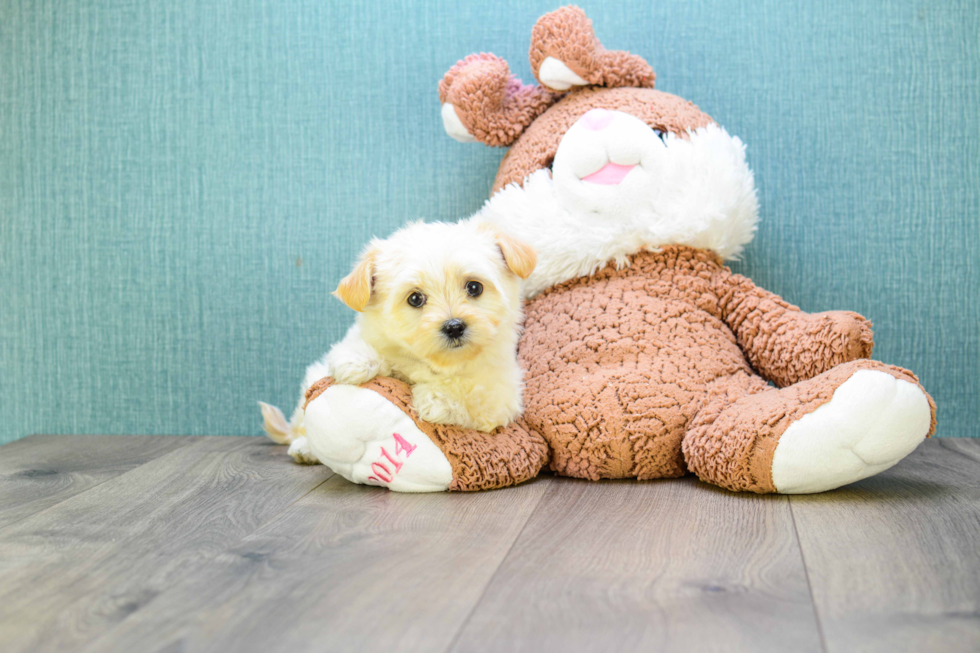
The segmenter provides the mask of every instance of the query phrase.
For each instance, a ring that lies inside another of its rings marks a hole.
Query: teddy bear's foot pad
[[[446,457],[404,412],[378,393],[366,388],[346,385],[332,385],[307,404],[305,415],[306,438],[310,452],[325,465],[351,482],[385,487],[398,492],[431,492],[447,490],[452,480],[452,468]]]
[[[588,85],[590,83],[575,73],[563,62],[548,55],[544,60],[541,65],[538,72],[538,77],[543,84],[552,89],[560,91],[568,90],[574,86],[581,86]]]
[[[780,438],[773,456],[772,477],[777,492],[788,494],[801,494],[827,491],[874,475],[891,467],[910,453],[929,433],[931,422],[931,410],[927,396],[918,385],[877,370],[859,370],[836,389],[830,401],[790,425]]]

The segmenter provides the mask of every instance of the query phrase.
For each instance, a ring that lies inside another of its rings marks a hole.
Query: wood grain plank
[[[168,436],[68,436],[34,435],[0,447],[0,529],[111,479],[177,448],[195,442],[196,438]]]
[[[689,479],[652,482],[592,482],[561,479],[552,486],[501,567],[455,643],[454,651],[754,651],[822,651],[822,647],[787,500],[778,496],[736,495]]]
[[[261,438],[207,437],[192,445],[178,449],[0,531],[0,649],[6,652],[76,650],[148,603],[167,588],[207,566],[212,557],[261,526],[332,475],[324,466],[302,467],[293,464],[282,449]]]
[[[210,562],[207,569],[172,588],[93,645],[88,651],[235,651],[240,653],[273,651],[445,651],[550,484],[547,477],[501,491],[460,494],[406,495],[353,485],[336,476],[284,512],[281,516]]]
[[[791,503],[828,651],[980,651],[980,440],[936,439],[924,442],[915,452],[891,470],[843,489],[821,495],[792,497]]]
[[[927,444],[924,446],[937,446],[949,452],[965,456],[980,464],[980,437],[976,438],[946,438],[933,440],[939,443],[935,445]],[[927,442],[934,442],[932,440]]]

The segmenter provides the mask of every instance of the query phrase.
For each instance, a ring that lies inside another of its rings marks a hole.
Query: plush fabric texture
[[[520,346],[520,358],[526,369],[526,423],[545,437],[552,449],[551,468],[559,474],[593,479],[634,477],[642,479],[680,476],[690,469],[706,481],[734,490],[774,491],[770,475],[772,456],[779,435],[790,422],[824,403],[855,369],[841,364],[869,356],[873,341],[869,322],[851,311],[809,315],[723,266],[715,254],[689,247],[665,247],[662,251],[637,254],[626,269],[607,268],[594,275],[557,285],[527,303],[525,333]],[[915,383],[912,373],[867,360],[865,369],[888,369]],[[769,388],[767,378],[782,386],[811,380],[784,392]],[[742,400],[740,405],[722,423],[715,417]],[[747,401],[745,397],[762,393],[766,397]]]
[[[756,286],[747,277],[725,273],[718,285],[719,305],[724,320],[736,335],[738,343],[752,367],[781,387],[809,379],[844,362],[871,356],[874,343],[870,322],[856,313],[848,311],[837,311],[808,315],[779,297]]]
[[[543,85],[547,86],[546,81],[541,79],[539,72],[542,63],[548,56],[563,62],[570,70],[590,84],[608,87],[640,87],[653,88],[656,76],[650,65],[643,59],[627,52],[606,50],[595,36],[592,23],[583,10],[577,7],[568,6],[542,16],[536,23],[532,31],[529,59],[533,73]]]
[[[460,61],[449,70],[439,83],[440,103],[453,105],[457,116],[469,133],[482,143],[495,147],[509,146],[528,125],[561,96],[540,86],[523,84],[521,80],[510,73],[508,64],[501,58],[491,54],[480,53],[471,55]]]
[[[777,492],[792,494],[818,493],[840,487],[875,475],[893,466],[914,451],[935,429],[935,404],[918,383],[880,369],[857,369],[835,389],[831,398],[816,409],[794,420],[779,437],[771,462],[771,476]],[[451,480],[451,472],[447,462],[445,466]]]
[[[606,478],[668,479],[692,472],[705,481],[734,491],[775,492],[771,461],[780,435],[795,421],[829,401],[835,391],[859,369],[878,370],[918,386],[918,378],[907,370],[866,359],[872,349],[871,325],[858,314],[843,311],[809,315],[731,271],[711,252],[677,245],[636,255],[627,268],[608,267],[596,274],[559,284],[530,301],[526,307],[527,324],[518,353],[526,372],[526,409],[524,418],[491,434],[421,422],[411,405],[411,389],[401,381],[381,377],[362,386],[383,395],[407,413],[449,459],[453,472],[452,490],[482,490],[512,485],[533,477],[550,460],[550,468],[558,474],[595,480]],[[328,377],[314,384],[307,393],[307,404],[333,383]],[[935,406],[930,396],[931,434],[935,431]],[[770,386],[766,379],[787,386],[781,390]]]
[[[872,360],[854,360],[831,369],[815,377],[782,389],[761,385],[758,378],[737,377],[722,385],[721,392],[714,392],[689,427],[683,441],[683,452],[688,468],[703,480],[731,490],[769,493],[777,491],[772,476],[773,455],[780,437],[789,425],[828,402],[836,390],[858,370],[877,370],[921,387],[916,376],[907,370]],[[936,431],[935,404],[927,393],[931,413],[930,436]]]
[[[535,171],[520,184],[510,184],[493,195],[477,215],[535,247],[538,263],[524,285],[529,298],[556,284],[593,273],[609,265],[624,266],[632,254],[673,244],[709,249],[726,260],[738,257],[755,235],[759,217],[755,183],[741,141],[714,124],[690,132],[685,140],[668,133],[657,136],[642,122],[621,112],[613,112],[613,137],[574,126],[563,139],[552,168]],[[574,170],[578,161],[595,168],[595,153],[612,149],[655,161],[649,168],[634,166],[611,200],[588,192],[595,189],[576,180]],[[616,122],[628,117],[626,129],[618,129]]]
[[[449,461],[453,471],[453,480],[449,489],[455,491],[472,491],[493,489],[518,484],[536,476],[549,459],[549,448],[542,437],[528,428],[521,419],[491,433],[427,423],[421,420],[412,406],[411,388],[404,382],[385,377],[380,377],[360,386],[378,393],[403,410],[443,453]],[[306,394],[306,406],[334,383],[327,377],[310,386]]]
[[[458,62],[440,80],[438,91],[441,104],[451,105],[462,124],[475,139],[489,146],[500,147],[511,145],[532,122],[562,96],[562,91],[550,89],[545,85],[527,85],[510,72],[509,66],[503,58],[487,53],[471,54]],[[595,36],[591,22],[578,7],[565,7],[542,17],[534,26],[529,56],[533,72],[538,78],[541,64],[548,57],[559,59],[575,73],[589,83],[611,88],[619,86],[653,88],[656,76],[649,64],[641,58],[626,52],[606,50]],[[665,126],[665,130],[681,132],[706,123]],[[551,120],[557,119],[571,108],[567,106]],[[562,132],[579,116],[575,114]],[[653,120],[658,113],[654,106]],[[539,166],[526,170],[525,175]],[[664,100],[654,99],[656,105]]]
[[[714,121],[690,101],[655,89],[615,88],[610,89],[589,87],[568,94],[525,129],[503,159],[496,175],[491,194],[512,183],[519,183],[535,171],[550,166],[562,137],[582,115],[595,108],[624,111],[640,119],[652,128],[684,137],[687,131],[710,125]]]

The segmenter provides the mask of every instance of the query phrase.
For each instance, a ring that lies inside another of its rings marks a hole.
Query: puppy
[[[323,376],[332,376],[337,383],[359,385],[377,376],[391,376],[412,385],[414,406],[421,418],[431,423],[450,424],[488,432],[513,420],[522,413],[523,373],[515,358],[522,320],[522,283],[536,267],[536,253],[527,245],[480,220],[472,219],[456,223],[411,223],[385,240],[374,239],[364,250],[352,272],[342,280],[333,294],[359,314],[345,337],[305,373],[304,389]],[[289,424],[275,407],[262,404],[266,431],[275,441],[288,444],[302,435],[302,398]],[[304,462],[305,453],[291,450],[297,460]]]

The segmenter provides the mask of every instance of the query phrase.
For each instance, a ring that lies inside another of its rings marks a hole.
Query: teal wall
[[[537,16],[559,4],[524,0],[401,2],[390,0],[2,0],[0,15],[0,443],[33,433],[259,434],[258,398],[291,407],[303,368],[342,334],[352,315],[328,294],[369,235],[383,235],[410,218],[453,219],[475,211],[484,200],[502,151],[455,143],[442,133],[435,84],[459,57],[480,50],[501,54],[527,80],[529,32]],[[644,3],[584,2],[604,43],[645,55],[658,73],[658,87],[692,100],[747,142],[762,204],[762,227],[738,269],[807,310],[854,309],[874,320],[877,358],[914,369],[939,403],[940,436],[980,436],[980,10],[976,1],[822,0],[799,5],[781,0],[658,0]]]

